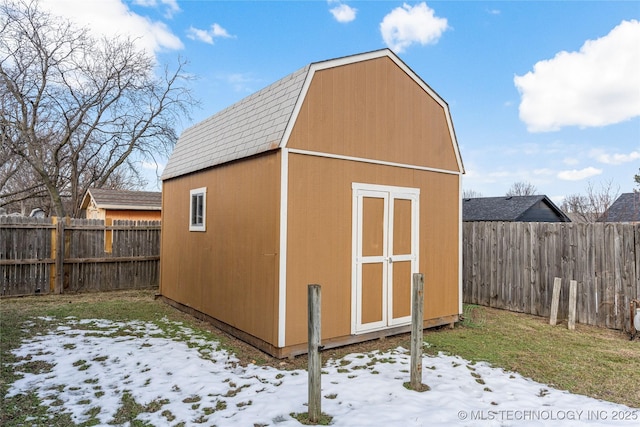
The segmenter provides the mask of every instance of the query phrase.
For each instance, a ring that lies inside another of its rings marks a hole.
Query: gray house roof
[[[636,192],[624,193],[618,197],[603,216],[602,221],[609,222],[640,222],[640,193]]]
[[[98,208],[105,209],[140,210],[161,210],[162,192],[129,191],[106,189],[101,189],[93,188],[88,190],[84,197],[81,205],[82,209],[86,209],[91,199],[93,200]]]
[[[511,221],[546,222],[572,222],[546,195],[533,195],[531,196],[514,196],[471,198],[465,198],[463,201],[463,221]]]
[[[460,171],[464,171],[448,107],[446,103],[389,49],[374,51],[310,64],[187,129],[182,133],[164,170],[161,179],[165,180],[268,151],[285,147],[290,132],[315,71],[381,57],[389,57],[411,77],[444,108]]]

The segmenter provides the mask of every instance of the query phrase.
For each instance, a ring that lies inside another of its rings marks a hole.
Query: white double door
[[[409,324],[411,320],[411,296],[412,274],[418,272],[419,200],[419,189],[353,183],[352,187],[353,193],[353,227],[352,298],[352,333],[356,334]]]

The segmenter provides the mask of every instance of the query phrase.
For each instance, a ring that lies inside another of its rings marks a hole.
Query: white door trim
[[[418,272],[419,260],[419,208],[420,188],[390,186],[361,183],[352,183],[352,276],[351,333],[355,334],[368,332],[411,323],[411,315],[393,319],[393,290],[392,285],[393,261],[411,261],[411,273]],[[362,200],[365,197],[383,198],[384,204],[383,255],[374,257],[363,257],[361,253],[361,244],[360,239],[363,223]],[[383,271],[382,319],[377,322],[367,323],[365,327],[361,322],[362,304],[362,294],[361,265],[367,263],[382,263]],[[392,204],[395,199],[412,200],[412,206],[412,229],[411,253],[393,257],[389,255],[393,250],[392,246],[393,238],[393,218],[394,210]]]

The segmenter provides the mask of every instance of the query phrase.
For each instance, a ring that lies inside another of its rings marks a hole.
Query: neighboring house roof
[[[357,62],[388,56],[439,103],[444,108],[460,172],[464,170],[448,107],[445,101],[438,95],[389,49],[375,51],[336,59],[313,63],[306,66],[193,126],[183,132],[162,174],[164,180],[205,169],[210,167],[272,150],[286,147],[287,140],[315,72],[321,70]]]
[[[609,208],[603,216],[601,221],[608,222],[640,222],[640,192],[633,192],[631,193],[624,193],[619,196]]]
[[[568,216],[563,213],[546,195],[533,195],[531,196],[505,196],[499,197],[465,198],[463,201],[463,221],[510,221],[571,222]]]
[[[161,210],[162,192],[129,191],[93,188],[88,190],[83,199],[81,206],[82,209],[86,209],[92,199],[96,207],[102,209],[125,210]]]

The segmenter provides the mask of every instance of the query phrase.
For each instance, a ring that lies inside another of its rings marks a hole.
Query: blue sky
[[[105,34],[129,33],[139,38],[141,46],[153,52],[161,63],[175,64],[178,56],[189,60],[188,71],[197,78],[191,85],[202,106],[193,112],[191,119],[177,125],[179,130],[199,121],[309,63],[389,47],[449,103],[466,172],[462,187],[488,196],[502,196],[514,182],[526,181],[558,203],[568,194],[585,193],[589,184],[597,188],[610,182],[618,192],[630,192],[635,186],[633,179],[640,165],[640,2],[628,1],[429,1],[425,2],[312,0],[302,1],[44,0],[55,11]]]

